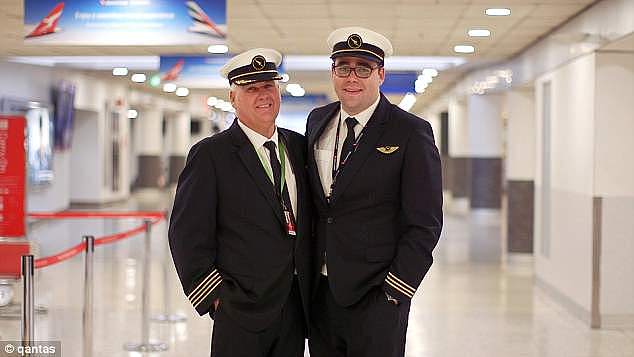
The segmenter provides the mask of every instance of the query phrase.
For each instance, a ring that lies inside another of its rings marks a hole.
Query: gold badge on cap
[[[399,146],[385,146],[381,147],[377,147],[376,150],[384,154],[391,154],[395,152],[399,149]]]
[[[266,63],[266,59],[261,55],[255,55],[257,56],[253,57],[251,64],[254,69],[259,71],[265,68]]]
[[[352,34],[348,37],[347,42],[347,43],[350,48],[355,48],[353,49],[359,48],[362,46],[363,42],[360,35],[356,34]]]

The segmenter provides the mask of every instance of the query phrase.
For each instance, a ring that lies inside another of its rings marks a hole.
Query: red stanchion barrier
[[[64,251],[55,255],[47,257],[40,258],[35,260],[35,267],[36,269],[52,265],[63,261],[69,259],[85,250],[85,243],[81,243]]]
[[[101,245],[113,243],[119,240],[121,240],[137,234],[145,231],[145,224],[143,224],[129,231],[111,235],[98,238],[97,237],[95,241],[95,245]],[[152,225],[159,223],[162,219],[157,219],[151,222]]]
[[[165,217],[163,212],[154,212],[150,211],[144,212],[89,212],[85,211],[79,212],[72,212],[49,213],[29,213],[28,216],[33,218],[50,219],[87,218],[154,218],[150,223],[154,225],[162,221]],[[35,268],[37,269],[56,264],[71,258],[85,250],[85,241],[72,247],[52,256],[44,257],[35,260]],[[95,245],[101,245],[110,244],[130,237],[145,231],[145,224],[141,224],[133,229],[123,232],[101,237],[95,239]]]

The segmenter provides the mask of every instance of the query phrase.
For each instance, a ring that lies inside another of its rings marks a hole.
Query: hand
[[[213,301],[214,309],[216,312],[220,303],[220,301],[218,298]]]
[[[384,292],[387,300],[388,302],[397,306],[401,303],[397,300],[399,299],[394,298],[386,292]]]

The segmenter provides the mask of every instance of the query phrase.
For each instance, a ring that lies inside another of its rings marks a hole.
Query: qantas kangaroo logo
[[[56,26],[62,14],[64,7],[64,3],[62,2],[57,4],[49,14],[37,25],[35,29],[26,36],[26,38],[43,36],[51,34],[59,31],[60,29]]]
[[[221,30],[208,16],[202,9],[195,1],[186,1],[186,5],[188,9],[188,13],[191,18],[193,22],[192,26],[187,29],[191,32],[206,34],[216,37],[225,38],[227,34]]]

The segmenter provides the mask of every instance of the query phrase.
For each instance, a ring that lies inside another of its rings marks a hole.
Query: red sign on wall
[[[4,116],[0,115],[0,237],[24,237],[26,233],[25,230],[25,184],[26,180],[25,155],[25,129],[26,121],[24,117],[12,116]]]

